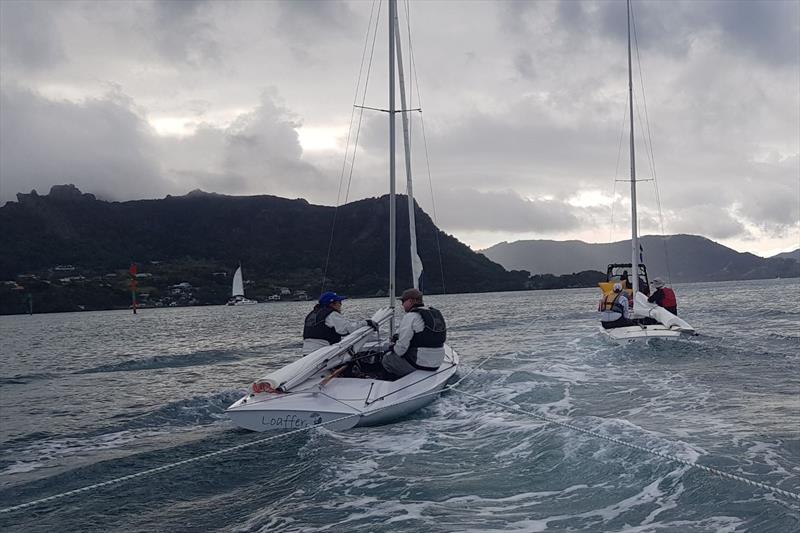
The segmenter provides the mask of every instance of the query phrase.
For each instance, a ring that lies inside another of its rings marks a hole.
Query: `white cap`
[[[622,287],[621,283],[615,283],[613,287],[613,291],[616,292],[621,292],[622,288]]]
[[[665,286],[665,284],[663,280],[659,278],[655,278],[652,283],[657,288],[661,288]]]

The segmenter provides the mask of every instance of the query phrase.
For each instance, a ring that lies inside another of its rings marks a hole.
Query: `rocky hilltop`
[[[327,263],[327,287],[355,297],[384,294],[388,286],[388,196],[357,201],[336,208],[309,204],[306,200],[264,196],[231,196],[194,191],[184,196],[122,202],[101,201],[71,185],[54,186],[48,195],[18,194],[18,202],[9,202],[0,209],[0,280],[8,280],[5,286],[30,287],[44,281],[74,285],[87,285],[104,279],[116,291],[112,307],[128,305],[130,298],[125,285],[127,268],[133,262],[139,263],[139,276],[152,275],[139,283],[153,295],[172,291],[173,286],[184,282],[196,288],[192,303],[224,303],[230,289],[230,276],[238,264],[243,264],[249,284],[248,295],[260,299],[284,292],[315,297],[319,293]],[[475,292],[525,289],[528,273],[510,272],[436,228],[429,216],[416,206],[418,250],[425,267],[423,283],[426,292]],[[411,285],[406,196],[397,197],[398,243],[398,287]],[[50,310],[73,309],[73,303],[66,302]],[[14,309],[22,305],[15,297]],[[98,308],[95,300],[88,308]]]

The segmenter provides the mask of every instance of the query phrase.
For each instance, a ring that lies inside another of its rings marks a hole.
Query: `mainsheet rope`
[[[456,382],[442,389],[419,395],[417,398],[440,394],[446,391],[452,391],[488,403],[500,406],[508,410],[513,411],[596,438],[643,452],[686,466],[741,483],[792,499],[800,501],[800,494],[703,465],[652,449],[630,443],[580,427],[568,422],[520,408],[514,405],[494,400],[456,388],[468,377],[496,355],[493,354],[487,357]],[[236,451],[339,422],[361,415],[361,413],[355,413],[322,423],[286,432],[208,453],[202,455],[95,484],[9,507],[0,509],[0,514],[10,513],[70,496],[121,483],[134,479],[170,470],[180,466],[227,454]],[[398,402],[377,408],[374,412],[390,408],[404,402]]]

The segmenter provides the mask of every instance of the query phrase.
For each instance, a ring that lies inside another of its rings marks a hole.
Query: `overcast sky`
[[[370,1],[119,1],[107,2],[2,0],[0,10],[0,201],[12,200],[19,191],[47,192],[52,184],[70,183],[109,201],[157,197],[199,189],[237,195],[264,194],[305,198],[318,204],[335,205],[365,40],[379,5]],[[618,181],[629,177],[626,118],[627,84],[625,5],[622,1],[440,2],[410,2],[411,34],[439,226],[474,248],[525,238],[580,239],[598,243],[629,238],[629,183]],[[634,1],[638,53],[634,50],[638,177],[653,178],[644,140],[651,137],[665,233],[701,234],[739,250],[768,255],[800,247],[800,3],[796,1]],[[386,114],[365,111],[348,200],[388,193]],[[377,36],[364,104],[381,108],[387,107],[386,4],[380,6]],[[422,207],[433,214],[419,113],[413,113],[412,126],[415,193]],[[641,233],[662,232],[653,180],[639,184]],[[407,34],[406,4],[401,2],[401,25]]]

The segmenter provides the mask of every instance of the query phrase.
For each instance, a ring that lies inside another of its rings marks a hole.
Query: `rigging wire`
[[[360,108],[359,119],[354,143],[353,156],[351,160],[350,168],[344,201],[345,204],[349,200],[349,196],[352,180],[356,157],[361,128],[363,123],[363,113],[365,108],[364,106],[367,94],[367,88],[371,71],[371,67],[374,56],[375,46],[379,24],[380,10],[381,3],[379,3],[379,7],[378,16],[376,20],[375,29],[373,35],[373,39],[370,56],[367,69],[367,75]]]
[[[409,4],[408,0],[406,1],[407,23],[407,30],[409,38],[409,60],[411,65],[411,69],[414,74],[412,77],[415,85],[420,111],[420,124],[424,148],[426,165],[433,217],[435,226],[434,233],[437,249],[440,269],[442,288],[442,294],[446,294],[445,274],[443,264],[443,257],[439,234],[440,233],[434,191],[432,183],[432,178],[429,153],[424,118],[422,111],[422,102],[421,95],[416,67],[415,57],[411,37],[410,12]]]
[[[374,53],[377,31],[379,23],[382,0],[373,0],[364,44],[351,114],[339,183],[337,191],[337,199],[332,222],[323,275],[320,294],[324,292],[327,279],[339,206],[346,203],[348,198],[358,144],[358,139],[362,122],[364,108],[360,108],[359,116],[352,156],[346,193],[344,202],[340,202],[342,186],[347,165],[350,142],[357,105],[367,48],[369,44],[369,35],[372,29],[373,16],[377,2],[378,8],[375,23],[375,27],[369,61],[367,69],[362,98],[362,107],[365,100]]]
[[[667,272],[667,281],[671,286],[671,273],[666,234],[665,230],[663,212],[660,197],[660,193],[657,178],[652,137],[647,108],[644,88],[643,73],[639,51],[635,20],[633,8],[633,4],[631,4],[631,16],[636,54],[637,62],[639,69],[639,74],[643,106],[644,110],[646,129],[647,134],[645,146],[648,159],[653,177],[653,183],[658,210],[662,242],[665,261],[665,265]],[[641,115],[639,115],[639,120],[641,124]],[[644,127],[641,128],[645,131]]]
[[[619,166],[621,158],[622,144],[626,127],[626,123],[628,108],[628,94],[626,90],[626,99],[625,106],[620,133],[617,158],[615,170],[615,177],[613,181],[611,211],[611,220],[608,243],[613,242],[614,226],[614,221],[616,193],[616,184],[618,180],[619,172]]]

